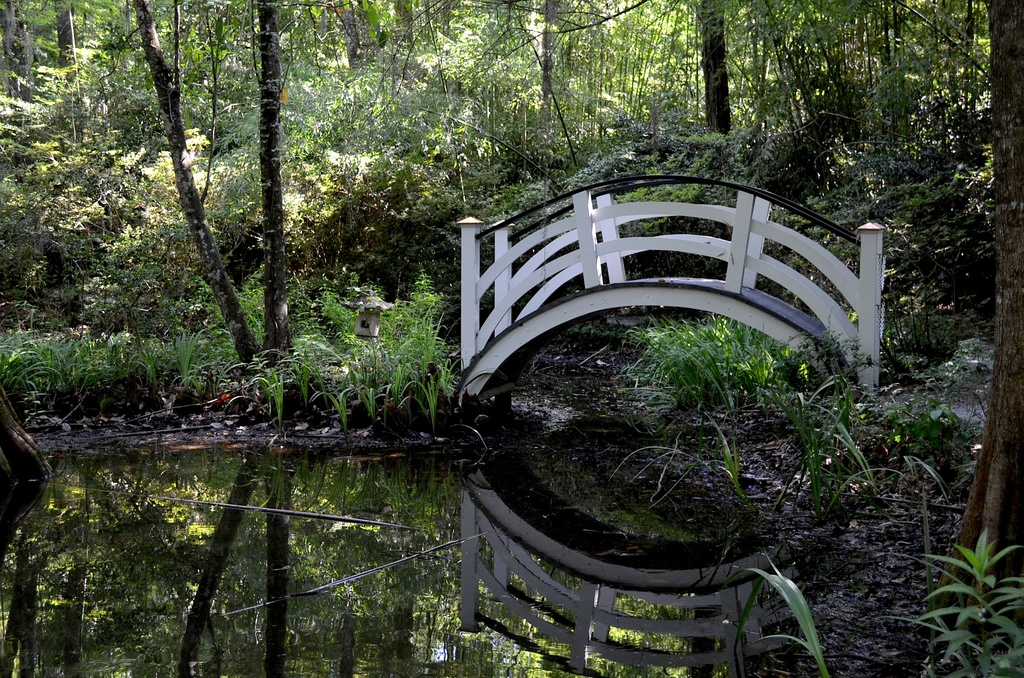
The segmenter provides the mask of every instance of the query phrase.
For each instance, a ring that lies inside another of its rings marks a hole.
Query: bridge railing
[[[486,228],[477,220],[462,221],[462,359],[464,369],[500,332],[550,303],[569,282],[585,288],[637,281],[629,276],[628,258],[642,252],[678,252],[725,262],[724,290],[731,295],[757,289],[762,277],[785,289],[841,342],[855,346],[863,361],[859,376],[862,382],[877,384],[882,314],[883,227],[868,223],[853,233],[799,205],[764,191],[727,182],[681,177],[640,177],[599,184],[562,196],[522,214]],[[720,187],[735,194],[733,205],[654,201],[615,202],[616,194],[672,183],[696,183]],[[855,272],[823,244],[771,219],[775,206],[797,214],[843,240],[860,243],[859,269]],[[625,235],[623,227],[631,222],[676,217],[713,221],[727,226],[727,238],[683,232],[655,235]],[[775,243],[790,255],[783,256],[766,244]],[[798,269],[790,264],[794,253],[802,262]],[[666,279],[680,277],[667,271]]]

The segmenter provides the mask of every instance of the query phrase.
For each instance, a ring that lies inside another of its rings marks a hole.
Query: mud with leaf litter
[[[791,567],[812,608],[831,673],[835,676],[922,676],[928,653],[927,635],[909,620],[925,612],[925,519],[933,553],[946,554],[956,536],[966,489],[963,484],[954,497],[943,497],[904,478],[894,478],[876,500],[849,498],[843,511],[820,521],[814,518],[806,492],[791,490],[778,502],[800,454],[789,421],[751,407],[720,423],[738,447],[741,461],[740,494],[723,469],[715,447],[715,432],[706,413],[679,412],[651,427],[651,414],[619,373],[626,358],[606,355],[596,359],[556,351],[543,354],[515,399],[521,438],[530,441],[514,450],[549,481],[549,488],[591,515],[618,521],[639,532],[656,529],[685,535],[689,526],[736,535],[743,548],[783,544]],[[810,656],[794,651],[760,659],[755,676],[817,675],[817,670]],[[611,506],[635,505],[643,500],[628,520],[607,514]]]

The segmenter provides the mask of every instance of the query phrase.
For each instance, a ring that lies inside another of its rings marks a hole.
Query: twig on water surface
[[[151,496],[148,498],[159,501],[166,501],[236,510],[250,512],[281,515],[302,518],[307,518],[369,526],[397,528],[416,531],[416,528],[394,523],[329,514],[265,507],[233,504],[221,502],[188,499],[165,496]]]
[[[301,592],[289,594],[280,598],[224,613],[225,617],[262,608],[291,599],[318,595],[332,589],[381,572],[394,567],[448,548],[460,545],[466,541],[480,537],[482,533],[469,537],[456,539],[383,565],[340,579],[332,581],[321,586]]]

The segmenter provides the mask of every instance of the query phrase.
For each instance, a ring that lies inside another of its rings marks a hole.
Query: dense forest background
[[[889,333],[931,337],[915,325],[967,312],[990,314],[993,291],[987,1],[968,0],[646,0],[610,3],[559,0],[477,2],[340,0],[281,4],[284,199],[294,325],[314,327],[330,304],[356,285],[372,285],[387,298],[405,298],[424,276],[450,300],[458,296],[458,218],[498,219],[574,187],[617,176],[655,172],[702,176],[754,185],[809,204],[848,228],[873,220],[887,226]],[[5,0],[0,11],[2,93],[0,97],[0,323],[6,329],[87,328],[93,332],[162,335],[195,330],[217,317],[179,206],[155,97],[130,4],[101,0]],[[255,315],[261,302],[258,51],[253,5],[235,0],[160,0],[153,4],[165,52],[176,70],[200,188],[231,275]]]

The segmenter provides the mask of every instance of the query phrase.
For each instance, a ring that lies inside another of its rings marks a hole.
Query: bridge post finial
[[[466,369],[477,352],[477,338],[480,322],[477,284],[480,274],[480,244],[477,237],[483,222],[471,216],[457,222],[461,230],[461,348],[462,368]]]
[[[859,275],[860,283],[860,303],[857,309],[858,321],[859,350],[863,358],[871,361],[859,369],[859,378],[861,383],[878,386],[880,372],[879,365],[883,316],[882,301],[882,290],[884,279],[884,262],[883,239],[885,228],[877,223],[867,223],[857,229],[861,246]]]

